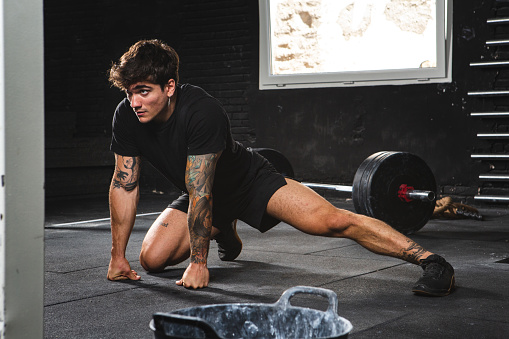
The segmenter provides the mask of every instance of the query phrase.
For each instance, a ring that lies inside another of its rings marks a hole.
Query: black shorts
[[[266,213],[267,204],[274,193],[280,188],[286,185],[286,180],[281,174],[277,173],[273,167],[267,162],[265,166],[259,170],[255,179],[247,193],[237,199],[231,199],[236,202],[227,206],[213,204],[213,226],[220,229],[224,227],[228,227],[235,219],[241,220],[262,232],[266,232],[281,221],[272,217]],[[168,205],[168,208],[177,209],[185,213],[188,213],[189,201],[189,197],[187,193],[183,193],[181,196]]]

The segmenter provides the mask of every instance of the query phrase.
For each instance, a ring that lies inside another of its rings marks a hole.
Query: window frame
[[[378,85],[396,85],[442,83],[452,82],[452,0],[436,0],[436,5],[437,63],[437,67],[427,68],[395,69],[321,73],[280,74],[276,75],[271,74],[271,59],[270,0],[259,0],[259,11],[260,31],[259,90],[274,89],[297,88],[332,87],[371,86]]]

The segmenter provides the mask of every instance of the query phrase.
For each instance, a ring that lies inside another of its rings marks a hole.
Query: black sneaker
[[[233,261],[238,257],[241,252],[242,248],[242,242],[237,233],[236,228],[237,220],[232,222],[231,227],[223,230],[218,234],[214,238],[218,245],[218,254],[219,258],[223,261]]]
[[[420,279],[416,283],[412,289],[413,292],[417,294],[433,296],[445,296],[451,293],[455,286],[454,269],[444,258],[438,255],[434,254],[425,259],[421,260],[420,266],[422,267],[424,271]]]

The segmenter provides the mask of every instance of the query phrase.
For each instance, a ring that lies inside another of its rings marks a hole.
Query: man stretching
[[[336,208],[314,191],[276,172],[265,158],[234,141],[228,117],[220,103],[202,89],[188,84],[179,84],[179,59],[177,53],[168,45],[158,40],[142,40],[133,45],[109,70],[109,79],[112,84],[125,92],[127,97],[117,106],[113,120],[111,149],[115,154],[116,164],[109,192],[112,241],[111,258],[107,276],[109,280],[130,279],[136,280],[141,278],[131,267],[125,257],[125,250],[134,225],[139,196],[140,158],[144,157],[183,193],[164,210],[149,229],[143,241],[139,260],[145,270],[155,273],[190,258],[190,262],[182,277],[176,283],[187,288],[204,288],[210,283],[207,262],[210,240],[214,239],[218,242],[219,256],[224,261],[234,260],[241,253],[242,243],[236,233],[236,220],[240,219],[263,233],[282,221],[307,234],[352,239],[370,251],[383,255],[396,257],[424,268],[422,276],[412,288],[414,293],[442,296],[449,294],[454,287],[454,269],[443,258],[426,250],[413,241],[381,221]]]

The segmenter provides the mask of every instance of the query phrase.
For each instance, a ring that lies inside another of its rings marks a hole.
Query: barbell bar
[[[352,193],[352,198],[356,212],[385,221],[394,228],[405,234],[416,232],[424,226],[431,217],[435,206],[436,196],[436,182],[432,172],[424,161],[416,155],[405,152],[391,152],[383,151],[374,154],[364,160],[356,171],[352,186],[320,183],[302,182],[302,184],[313,189],[325,189]],[[293,168],[287,158],[277,150],[266,148],[253,149],[266,158],[274,167],[278,171],[288,177],[294,177]]]
[[[311,188],[315,188],[333,190],[345,192],[352,192],[353,187],[351,186],[340,185],[330,184],[313,183],[309,182],[301,182],[301,184]]]
[[[432,191],[415,190],[414,188],[403,183],[398,192],[398,197],[406,201],[417,200],[421,200],[434,201],[436,198],[435,193]],[[343,185],[330,184],[326,184],[306,182],[301,182],[301,184],[310,188],[315,188],[322,189],[339,191],[344,192],[353,192],[353,186]]]

